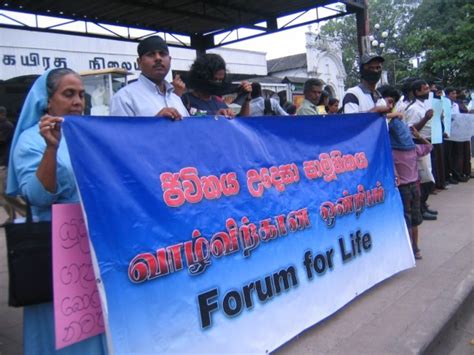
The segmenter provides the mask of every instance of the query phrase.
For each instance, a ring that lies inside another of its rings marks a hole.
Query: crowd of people
[[[171,58],[165,41],[157,35],[140,41],[137,50],[141,73],[138,80],[119,90],[112,98],[110,114],[114,116],[162,116],[175,121],[193,115],[221,115],[232,119],[236,114],[220,96],[234,92],[240,105],[238,116],[285,115],[321,115],[341,113],[375,112],[387,114],[388,124],[397,180],[415,257],[420,260],[421,254],[418,242],[418,225],[425,219],[436,219],[437,212],[429,208],[427,200],[435,185],[441,189],[470,177],[470,166],[466,165],[465,147],[455,142],[445,143],[438,147],[431,145],[429,123],[434,112],[423,104],[431,89],[439,96],[440,86],[429,86],[424,80],[413,80],[403,88],[403,99],[397,89],[388,86],[376,88],[381,76],[384,59],[379,56],[363,55],[360,64],[361,84],[347,91],[341,103],[323,90],[323,81],[309,78],[304,85],[304,101],[298,109],[292,104],[281,105],[275,98],[263,98],[261,84],[243,81],[237,86],[227,80],[226,62],[217,54],[206,54],[198,57],[191,67],[185,89],[182,80],[171,83],[165,80],[171,65]],[[51,220],[51,204],[79,201],[68,152],[61,136],[61,125],[63,115],[83,115],[85,90],[80,76],[70,69],[54,69],[46,72],[37,79],[26,98],[14,134],[12,125],[5,122],[4,109],[0,109],[0,142],[4,148],[0,157],[1,171],[6,176],[8,145],[11,139],[11,146],[6,193],[12,196],[22,196],[31,206],[33,214],[38,220]],[[24,307],[24,354],[49,354],[55,350],[52,302]],[[106,354],[105,340],[102,334],[57,351],[61,354]],[[452,100],[453,112],[461,109],[456,103],[456,91],[446,88],[445,93]],[[16,217],[15,210],[7,210],[9,223]],[[17,201],[19,211],[24,211],[24,205]]]
[[[462,142],[453,142],[443,128],[443,143],[431,144],[433,109],[428,102],[431,92],[433,98],[440,99],[443,94],[450,100],[451,114],[468,113],[465,100],[457,101],[457,89],[448,86],[445,90],[438,84],[431,83],[419,78],[410,78],[404,81],[401,94],[397,88],[386,85],[376,88],[381,78],[384,60],[381,56],[367,54],[362,56],[359,67],[361,80],[360,84],[346,91],[342,104],[342,113],[378,112],[386,115],[393,156],[396,181],[403,205],[405,219],[410,235],[414,255],[417,260],[422,258],[418,240],[418,226],[425,220],[436,220],[439,212],[429,207],[428,202],[429,196],[460,182],[467,182],[471,176],[471,156],[470,141]]]

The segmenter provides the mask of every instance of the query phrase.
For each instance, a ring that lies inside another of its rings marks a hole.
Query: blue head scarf
[[[47,79],[51,70],[49,70],[44,73],[35,81],[30,90],[23,105],[17,124],[12,141],[10,150],[9,163],[10,169],[8,169],[7,186],[6,193],[12,195],[16,195],[20,194],[18,180],[13,167],[13,154],[19,138],[22,132],[35,125],[39,122],[40,118],[45,114],[47,107],[48,100],[47,85]]]
[[[392,149],[406,151],[410,150],[415,149],[415,147],[409,127],[403,122],[399,119],[394,118],[390,121],[389,125],[389,129],[390,141]]]

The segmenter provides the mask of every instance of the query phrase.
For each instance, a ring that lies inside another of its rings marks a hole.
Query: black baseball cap
[[[360,64],[362,65],[367,64],[370,62],[374,60],[377,60],[383,63],[385,60],[383,57],[375,54],[366,53],[364,54],[363,54],[360,60]]]
[[[163,50],[169,53],[168,47],[165,41],[159,36],[150,36],[140,41],[137,50],[139,57],[140,57],[144,54],[149,52],[158,50],[159,51]]]

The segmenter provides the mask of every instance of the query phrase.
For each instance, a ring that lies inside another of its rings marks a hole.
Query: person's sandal
[[[421,260],[422,258],[421,252],[419,250],[415,252],[414,255],[414,256],[416,260]]]

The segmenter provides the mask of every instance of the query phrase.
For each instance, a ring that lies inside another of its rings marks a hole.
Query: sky
[[[267,53],[267,60],[286,56],[294,54],[304,53],[306,51],[305,44],[305,34],[308,30],[308,26],[302,26],[300,27],[283,31],[273,34],[263,36],[229,45],[225,46],[225,47],[249,50]],[[314,24],[311,28],[315,28]]]

